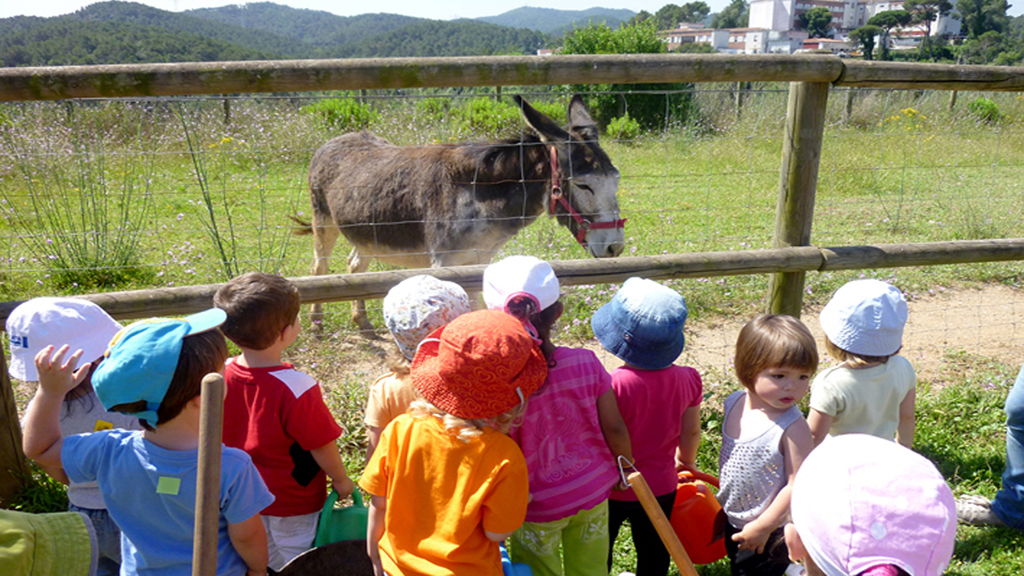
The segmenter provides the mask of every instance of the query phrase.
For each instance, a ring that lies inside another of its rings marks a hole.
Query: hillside
[[[212,38],[181,32],[171,32],[159,27],[119,22],[85,22],[61,18],[14,22],[0,21],[0,66],[47,66],[125,63],[177,62],[268,59],[271,55]]]
[[[614,28],[634,14],[630,11],[599,8],[577,11],[522,7],[497,16],[475,20],[439,21],[389,14],[367,14],[351,17],[337,16],[324,11],[291,8],[269,2],[262,2],[174,12],[157,9],[139,3],[113,0],[94,4],[73,13],[51,18],[19,17],[0,19],[0,67],[162,62],[363,57],[443,56],[530,54],[547,46],[568,27],[602,21]]]
[[[368,38],[360,42],[341,46],[336,55],[340,57],[408,57],[519,54],[534,54],[536,50],[547,45],[547,36],[534,30],[517,29],[468,20],[449,22],[430,20],[424,20],[387,33]]]
[[[627,21],[635,15],[634,11],[622,9],[593,8],[576,11],[529,7],[525,6],[495,16],[478,18],[479,21],[515,28],[524,28],[547,33],[554,32],[558,33],[575,25],[582,27],[586,26],[589,22],[599,23],[604,22],[612,29],[618,28],[621,23]]]
[[[332,46],[355,42],[421,21],[423,19],[393,14],[366,14],[350,17],[342,17],[323,11],[292,8],[268,2],[260,2],[214,8],[188,10],[183,13],[196,17],[250,30],[256,30],[298,40],[309,45]]]

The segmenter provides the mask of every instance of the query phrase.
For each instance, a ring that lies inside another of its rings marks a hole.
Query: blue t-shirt
[[[72,482],[97,481],[110,515],[122,530],[122,574],[190,576],[192,568],[198,450],[176,451],[161,448],[144,439],[141,431],[109,430],[95,433],[70,436],[64,439],[61,463]],[[228,523],[238,523],[257,515],[274,500],[248,455],[241,450],[222,447],[221,467],[220,512],[218,535],[218,576],[244,575],[247,570],[246,564],[231,544],[227,529]]]

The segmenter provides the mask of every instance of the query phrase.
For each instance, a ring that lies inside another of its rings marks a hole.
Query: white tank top
[[[756,519],[768,507],[779,492],[787,483],[784,457],[780,449],[780,441],[788,426],[803,416],[795,405],[762,430],[746,431],[742,438],[733,438],[725,432],[725,423],[736,404],[744,401],[747,392],[743,390],[734,393],[727,398],[724,405],[723,438],[719,461],[719,471],[720,487],[717,497],[731,524],[740,530],[748,523]]]

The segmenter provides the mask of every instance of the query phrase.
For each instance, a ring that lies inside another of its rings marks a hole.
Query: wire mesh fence
[[[313,264],[310,238],[293,235],[292,215],[308,221],[311,211],[305,175],[314,151],[330,138],[351,130],[369,130],[400,146],[430,146],[515,137],[527,128],[508,95],[519,93],[555,121],[564,125],[569,94],[562,89],[494,89],[404,90],[223,98],[205,97],[16,103],[0,105],[4,130],[0,148],[0,196],[4,253],[0,255],[0,289],[10,301],[43,294],[75,293],[221,282],[242,271],[261,270],[292,276],[307,275]],[[963,93],[834,88],[829,98],[811,243],[823,246],[1023,237],[1024,97],[1014,93]],[[618,196],[620,215],[627,219],[625,256],[768,248],[772,246],[788,91],[785,83],[689,84],[684,89],[649,92],[591,92],[584,95],[593,111],[607,108],[614,117],[599,142],[621,173]],[[763,305],[766,279],[761,275],[671,281],[689,299],[694,314],[747,313]],[[909,291],[980,280],[1016,281],[1020,274],[1015,263],[867,272],[893,280]],[[588,259],[569,232],[543,215],[508,242],[498,256],[523,253],[551,260]],[[571,311],[563,323],[570,334],[588,337],[587,314],[611,294],[608,285],[566,289]],[[812,306],[854,273],[828,273],[808,276],[808,304]],[[345,245],[338,245],[331,271],[344,272]],[[333,327],[344,333],[350,329],[337,304]],[[653,122],[643,119],[644,110],[655,110]],[[379,304],[370,303],[370,313],[379,317]],[[638,127],[620,121],[628,114]]]

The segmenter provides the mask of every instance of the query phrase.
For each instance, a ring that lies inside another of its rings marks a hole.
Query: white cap
[[[908,318],[908,309],[906,301],[900,291],[890,284],[874,279],[851,281],[840,288],[820,313],[820,324],[825,334],[838,348],[854,354],[865,356],[887,356],[896,353],[902,345],[903,330]]]
[[[551,267],[547,262],[531,256],[511,256],[487,266],[483,274],[483,298],[488,309],[504,310],[509,301],[514,297],[524,295],[536,300],[541,311],[558,302],[560,295],[560,288],[558,280]]]
[[[10,338],[11,358],[9,373],[13,378],[25,381],[35,381],[39,378],[34,363],[34,356],[49,344],[58,347],[68,344],[72,353],[79,349],[83,350],[82,360],[88,362],[96,359],[104,354],[111,339],[121,330],[122,326],[97,305],[85,299],[69,298],[41,297],[24,302],[13,310],[6,320],[6,330]]]

